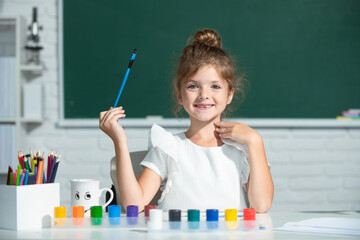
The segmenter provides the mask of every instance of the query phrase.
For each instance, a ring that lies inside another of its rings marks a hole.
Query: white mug
[[[100,197],[102,193],[108,191],[110,194],[110,199],[101,207],[105,208],[113,199],[113,191],[108,188],[99,189],[100,181],[93,179],[70,179],[71,187],[71,206],[83,206],[85,211],[85,216],[90,216],[90,207],[95,206],[99,206]]]

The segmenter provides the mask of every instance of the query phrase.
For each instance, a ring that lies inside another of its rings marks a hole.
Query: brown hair
[[[209,29],[203,29],[198,31],[187,40],[187,45],[183,50],[179,60],[175,77],[173,81],[173,95],[175,103],[174,112],[176,117],[182,108],[177,102],[177,94],[180,94],[182,85],[190,78],[203,66],[212,65],[216,68],[221,77],[228,83],[229,91],[233,89],[235,90],[234,97],[238,98],[239,92],[242,98],[244,98],[244,88],[243,84],[244,80],[244,73],[237,77],[235,66],[232,59],[222,48],[222,42],[220,36],[215,30]],[[223,116],[232,109],[228,107],[224,110]]]

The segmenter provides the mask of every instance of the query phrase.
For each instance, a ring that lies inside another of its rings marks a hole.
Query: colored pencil
[[[48,157],[47,173],[47,182],[49,179],[52,166],[53,158],[53,150],[51,150],[51,152]]]
[[[56,177],[57,172],[60,159],[60,155],[54,153],[52,149],[48,156],[46,164],[45,153],[41,153],[40,151],[33,153],[31,149],[29,154],[24,154],[20,151],[18,151],[18,159],[19,163],[16,169],[12,169],[10,165],[8,168],[6,184],[9,185],[13,185],[17,186],[22,185],[34,184],[53,183]]]
[[[30,171],[26,171],[25,180],[24,181],[24,185],[27,185],[28,184],[29,172]]]
[[[14,174],[12,171],[10,174],[10,178],[9,185],[13,185]]]
[[[21,167],[19,164],[17,170],[16,182],[16,186],[19,186],[21,171]]]
[[[44,162],[43,160],[39,160],[39,164],[37,176],[36,184],[41,184],[43,181],[43,170]]]
[[[24,164],[26,169],[26,170],[30,171],[30,169],[28,161],[28,157],[25,156]]]
[[[36,179],[37,177],[34,172],[30,173],[29,174],[27,184],[27,185],[32,184],[36,184]]]
[[[26,175],[24,172],[22,173],[21,174],[19,185],[24,185],[25,175]],[[25,171],[27,172],[26,169]]]
[[[16,169],[13,174],[13,185],[16,186],[17,173],[17,169]]]
[[[59,156],[56,160],[53,172],[51,176],[50,183],[54,183],[58,167],[60,159],[60,154]]]
[[[21,165],[21,160],[22,154],[20,150],[18,153],[18,157],[19,165]]]
[[[52,165],[50,170],[50,174],[47,180],[47,183],[51,183],[51,180],[53,173],[56,161],[57,161],[57,156],[56,153],[53,157]]]
[[[10,185],[11,174],[13,171],[11,167],[9,166],[8,170],[7,179],[7,185]]]

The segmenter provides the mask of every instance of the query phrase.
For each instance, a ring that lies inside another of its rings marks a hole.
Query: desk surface
[[[257,214],[257,220],[266,226],[268,230],[262,230],[258,232],[243,232],[239,231],[217,232],[171,232],[149,233],[144,230],[129,230],[110,228],[83,228],[75,229],[63,228],[20,231],[4,230],[0,228],[0,239],[130,239],[134,240],[139,239],[187,239],[246,239],[339,239],[339,236],[343,239],[359,239],[360,236],[329,235],[323,234],[317,234],[290,232],[285,232],[272,230],[282,226],[288,222],[300,221],[312,218],[332,217],[343,218],[355,218],[360,219],[360,212],[270,212],[266,214]]]

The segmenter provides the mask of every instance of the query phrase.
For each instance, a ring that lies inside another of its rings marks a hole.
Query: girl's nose
[[[200,90],[200,99],[208,99],[209,98],[209,94],[207,90],[203,88]]]

